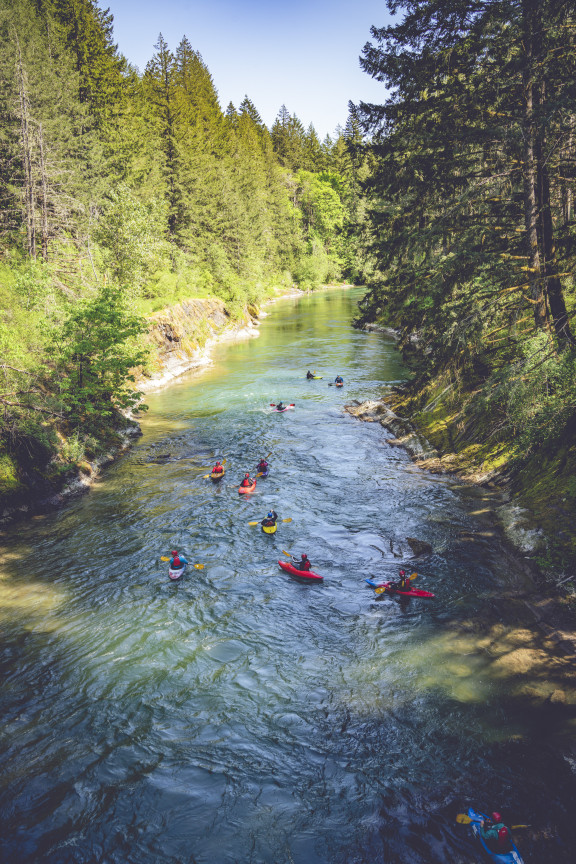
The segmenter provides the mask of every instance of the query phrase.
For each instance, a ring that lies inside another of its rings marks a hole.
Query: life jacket
[[[240,485],[243,487],[248,487],[253,485],[253,481],[249,478],[244,478]]]
[[[267,518],[263,520],[261,524],[266,527],[271,527],[275,525],[275,520],[272,518]]]
[[[512,845],[510,837],[508,828],[506,826],[502,826],[498,832],[498,851],[504,853],[511,851]]]
[[[179,557],[180,556],[175,556],[173,560],[171,565],[173,569],[180,569],[183,565]]]
[[[268,467],[268,463],[264,461],[262,461],[258,464],[257,468],[259,471],[263,471]]]
[[[311,566],[309,561],[310,560],[306,559],[301,561],[299,565],[299,569],[306,571],[307,571],[311,570]]]
[[[224,470],[222,465],[217,465],[212,469],[212,473],[215,474],[223,473],[221,472]]]

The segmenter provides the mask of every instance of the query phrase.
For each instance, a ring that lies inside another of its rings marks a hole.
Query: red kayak
[[[412,589],[408,591],[403,591],[393,587],[391,582],[383,583],[376,583],[371,580],[366,579],[367,584],[374,588],[384,588],[387,590],[380,592],[384,594],[398,595],[410,597],[433,598],[436,596],[432,593],[424,590],[416,589]]]
[[[253,483],[251,486],[243,487],[245,486],[240,486],[238,490],[239,494],[245,494],[250,493],[254,491],[256,487],[256,481],[255,479]]]
[[[280,567],[292,576],[302,579],[314,582],[323,581],[323,577],[310,571],[304,571],[297,568],[290,564],[280,560],[278,563]]]

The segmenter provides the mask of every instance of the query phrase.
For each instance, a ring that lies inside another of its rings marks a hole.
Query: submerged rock
[[[432,546],[428,543],[414,538],[407,537],[406,541],[410,547],[413,553],[414,557],[419,557],[424,555],[431,554],[433,550]]]

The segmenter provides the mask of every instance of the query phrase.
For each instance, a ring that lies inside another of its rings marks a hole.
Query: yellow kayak
[[[210,475],[211,480],[215,482],[223,478],[223,477],[225,473],[225,468],[223,468],[221,472],[217,473],[212,472]]]
[[[274,525],[268,526],[262,525],[262,529],[265,533],[270,534],[274,534],[277,530],[277,524],[275,523]]]

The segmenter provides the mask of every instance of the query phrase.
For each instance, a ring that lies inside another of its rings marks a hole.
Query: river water
[[[58,512],[5,531],[0,570],[2,692],[0,850],[2,862],[139,862],[306,864],[475,862],[480,859],[476,845],[454,816],[471,806],[502,810],[508,822],[532,825],[515,836],[528,863],[575,861],[573,715],[530,697],[559,686],[531,662],[526,628],[509,618],[499,587],[515,570],[486,514],[490,504],[446,479],[417,470],[403,451],[386,445],[387,433],[377,424],[361,423],[343,412],[345,401],[374,397],[407,376],[392,339],[351,329],[358,291],[331,291],[274,305],[261,326],[260,338],[216,349],[214,367],[149,396],[143,438],[87,495]],[[364,577],[392,578],[402,564],[419,571],[417,586],[436,592],[435,600],[376,600]],[[299,584],[278,568],[283,549],[307,553],[324,584]],[[160,559],[174,548],[205,567],[172,584]],[[245,499],[235,491],[245,471],[270,452],[271,474]],[[270,537],[247,522],[262,519],[270,507],[292,520]],[[421,563],[410,561],[406,536],[428,541],[435,553]],[[227,475],[218,486],[203,478],[217,457],[227,459]],[[274,414],[267,405],[279,399],[297,404],[295,410]],[[305,381],[307,368],[324,375],[323,380]],[[346,387],[327,386],[339,372]]]

